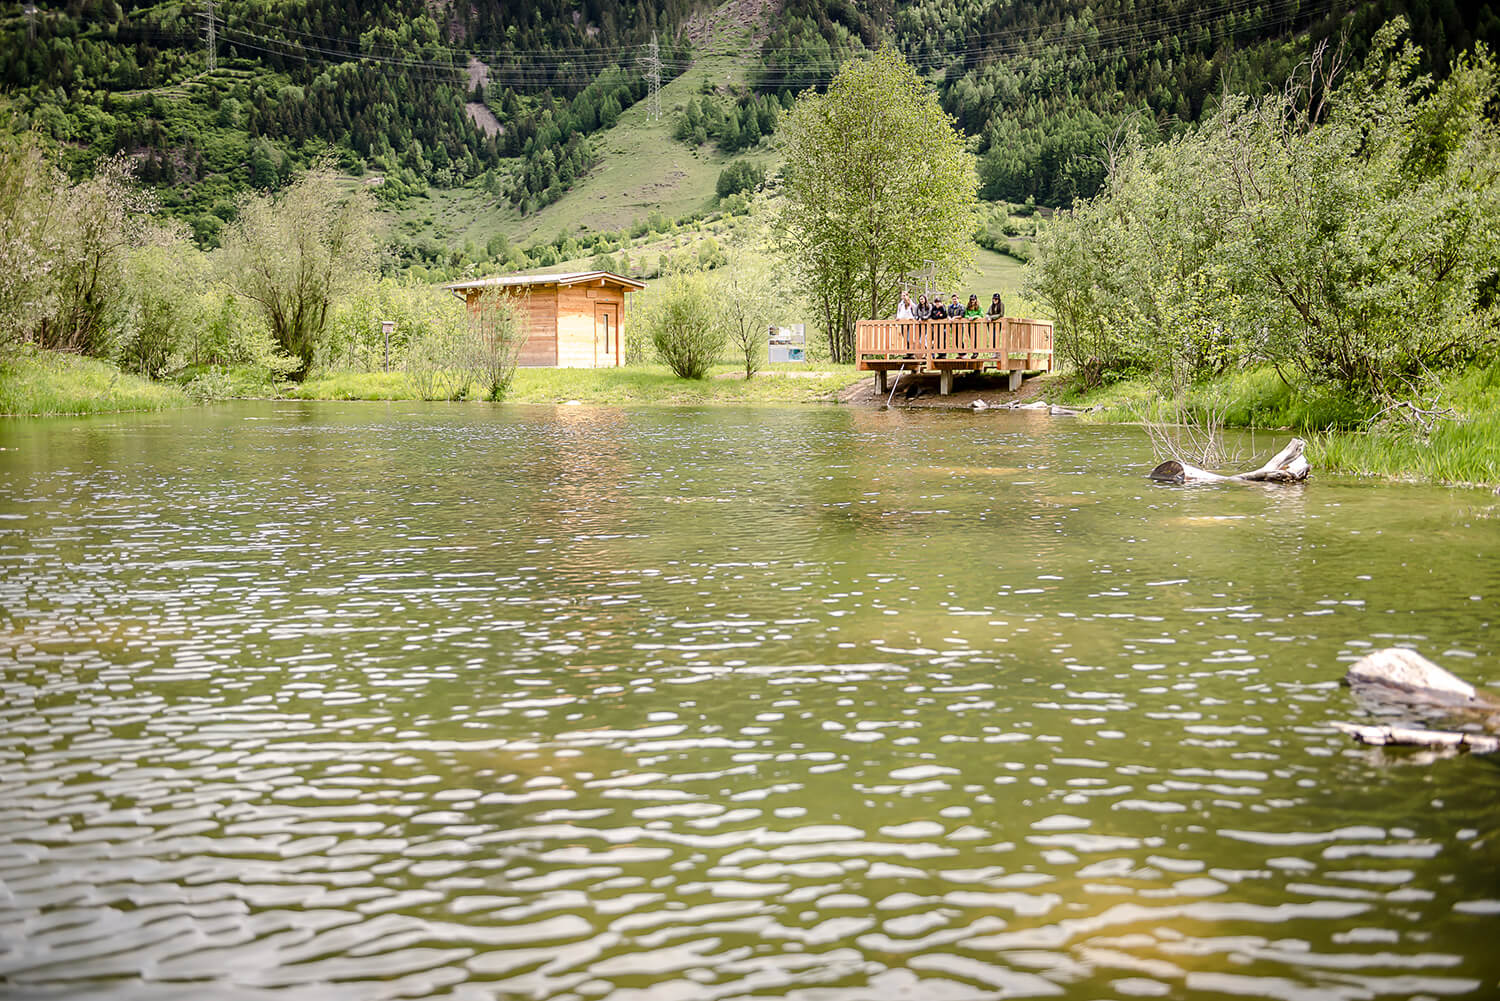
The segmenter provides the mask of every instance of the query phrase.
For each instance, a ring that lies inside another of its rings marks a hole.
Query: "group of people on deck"
[[[924,293],[914,304],[909,291],[903,290],[896,314],[897,320],[917,320],[922,321],[956,319],[983,319],[994,322],[1004,317],[1004,306],[999,292],[993,295],[987,312],[982,311],[977,295],[971,294],[966,305],[961,305],[957,293],[953,294],[947,306],[942,301],[940,295],[935,295],[930,303]]]

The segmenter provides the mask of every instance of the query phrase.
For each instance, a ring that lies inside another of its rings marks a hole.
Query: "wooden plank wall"
[[[520,305],[520,313],[528,333],[527,339],[518,356],[518,367],[555,367],[558,363],[557,312],[557,287],[537,288],[508,289],[504,292]],[[466,295],[470,310],[477,309],[481,290],[470,290]]]
[[[616,364],[619,320],[624,311],[622,291],[617,288],[592,285],[564,287],[558,290],[557,323],[558,367],[612,367]],[[596,358],[595,339],[596,305],[614,306],[615,320],[611,330],[611,357]]]

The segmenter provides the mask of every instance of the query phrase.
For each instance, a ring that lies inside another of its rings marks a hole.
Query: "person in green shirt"
[[[971,294],[968,299],[965,309],[962,315],[966,319],[978,319],[983,318],[983,314],[981,310],[977,295]]]

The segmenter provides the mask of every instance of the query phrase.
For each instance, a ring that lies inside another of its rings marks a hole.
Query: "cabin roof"
[[[569,286],[597,283],[604,285],[616,285],[630,291],[645,289],[645,283],[609,272],[597,271],[527,275],[494,276],[448,283],[442,287],[457,293],[473,289],[515,287],[530,287],[550,285]]]

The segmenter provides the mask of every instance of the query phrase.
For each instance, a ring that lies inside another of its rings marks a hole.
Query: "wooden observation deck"
[[[1048,321],[1006,317],[995,321],[960,319],[932,321],[906,320],[863,320],[856,322],[856,355],[858,371],[875,371],[877,392],[886,392],[886,372],[939,372],[941,395],[950,394],[954,372],[992,369],[1009,372],[1009,389],[1016,390],[1025,371],[1051,371],[1053,367],[1053,324]]]

